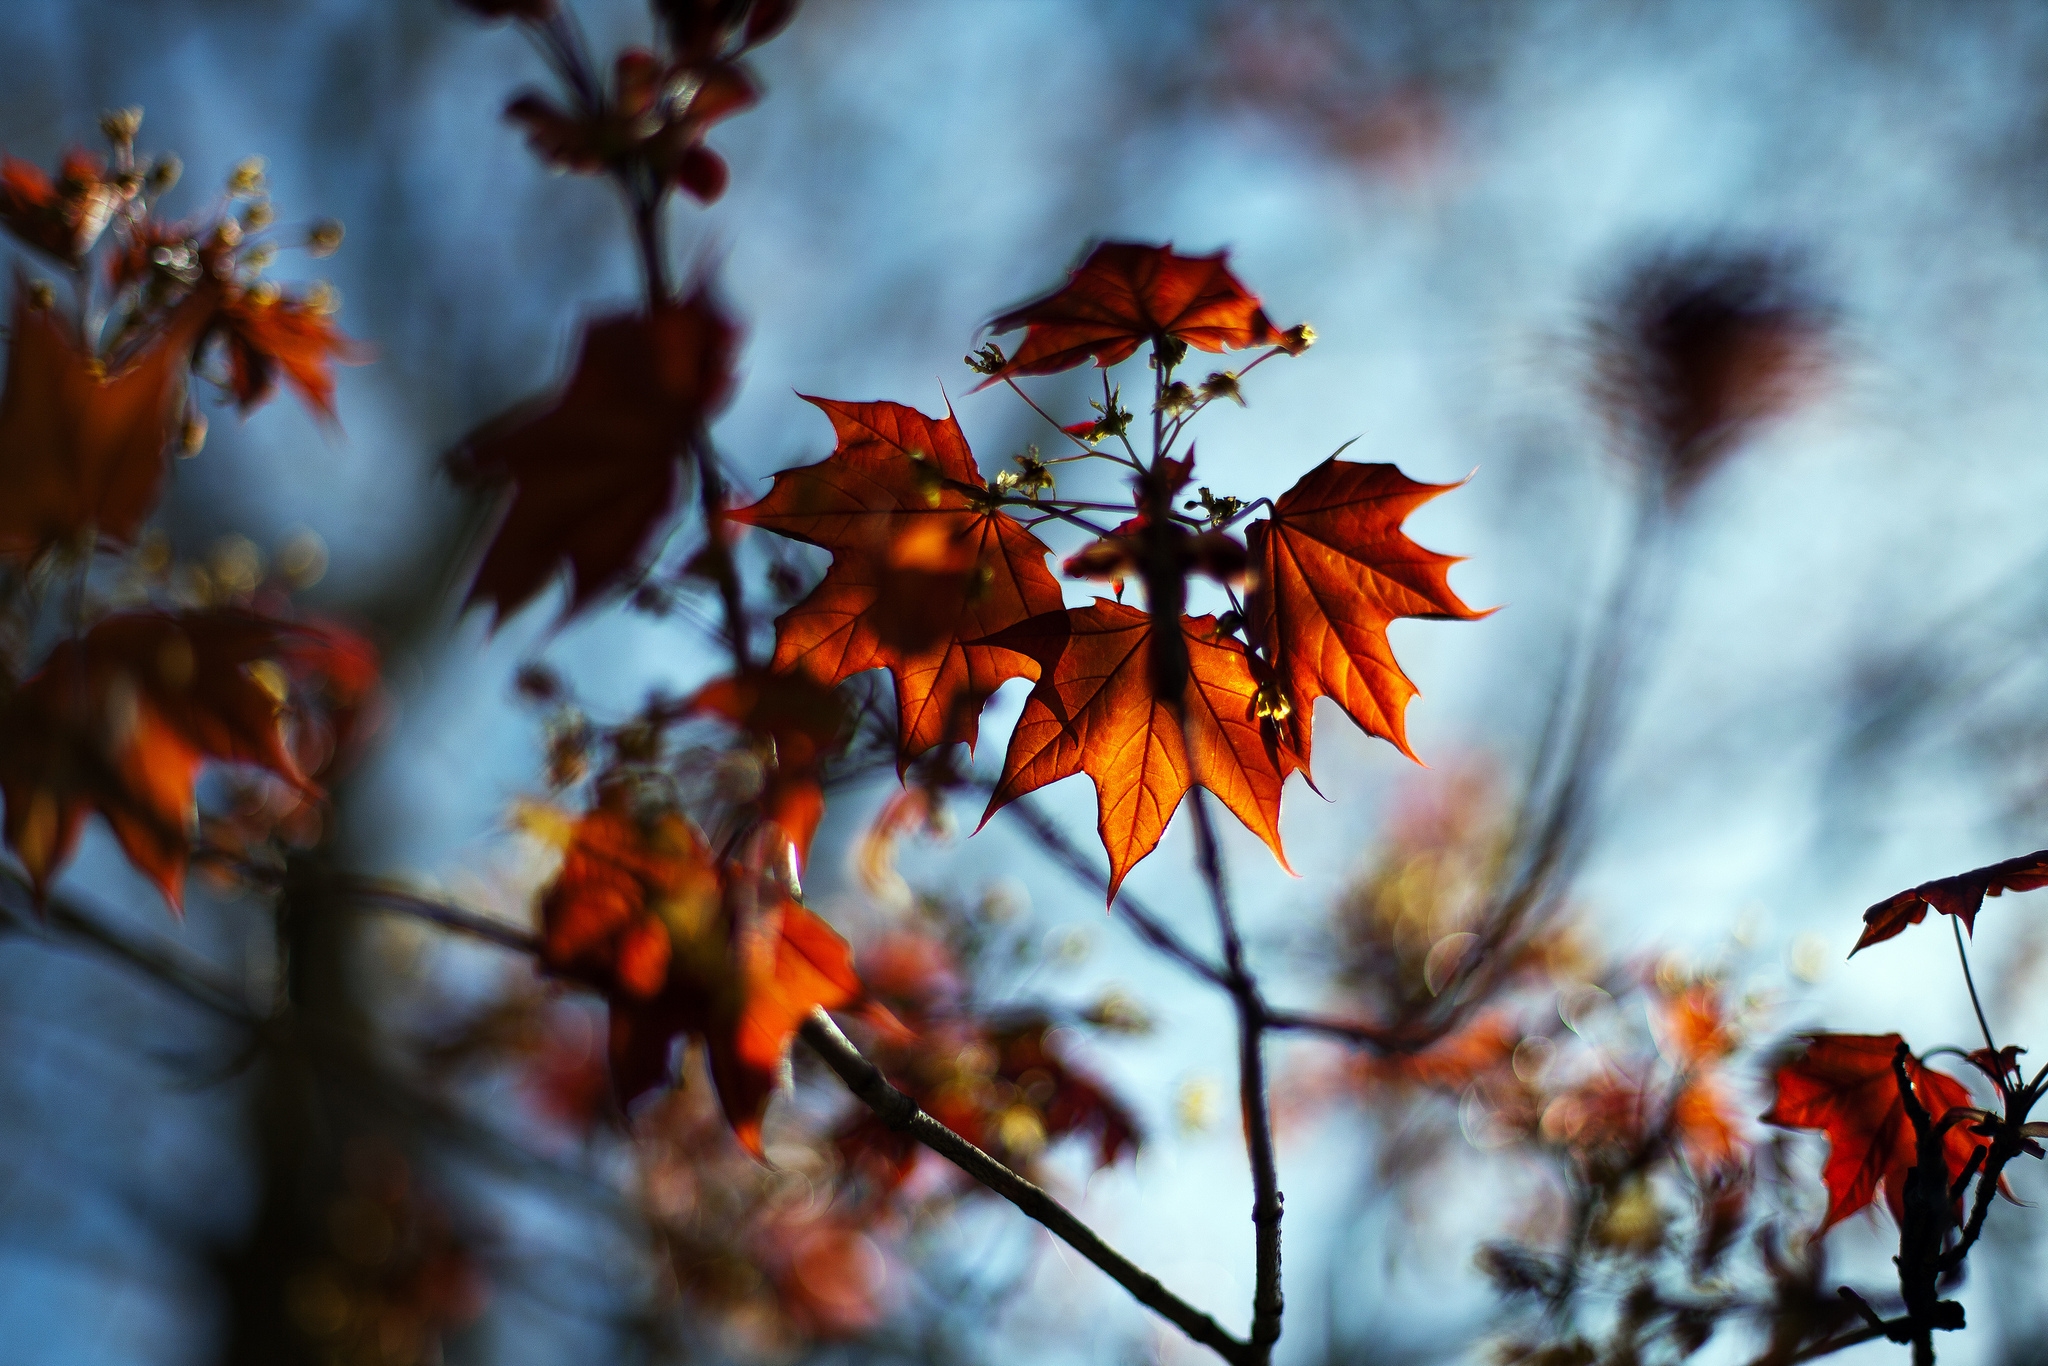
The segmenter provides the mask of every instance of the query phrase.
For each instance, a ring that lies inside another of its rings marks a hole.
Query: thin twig
[[[1228,981],[1223,969],[1198,952],[1141,903],[1127,893],[1120,892],[1110,908],[1122,916],[1145,941],[1188,970],[1219,987]],[[1007,809],[1022,822],[1053,861],[1089,888],[1099,891],[1106,889],[1108,880],[1043,810],[1027,797],[1015,799]]]
[[[906,1134],[943,1157],[984,1186],[1007,1199],[1124,1287],[1132,1296],[1179,1327],[1187,1336],[1236,1364],[1257,1360],[1248,1346],[1119,1253],[1052,1196],[921,1110],[915,1100],[890,1084],[876,1066],[863,1056],[821,1009],[814,1009],[799,1031],[804,1041],[818,1054],[857,1098],[892,1130]]]
[[[1227,984],[1239,1022],[1240,1093],[1254,1192],[1255,1281],[1250,1345],[1256,1361],[1267,1361],[1280,1335],[1284,1302],[1281,1280],[1281,1226],[1284,1199],[1279,1187],[1263,1061],[1266,1014],[1257,984],[1246,966],[1241,938],[1228,899],[1217,838],[1206,804],[1206,790],[1196,785],[1188,792],[1196,831],[1199,868],[1209,891],[1225,953]]]
[[[343,876],[336,879],[336,889],[343,901],[380,908],[415,917],[519,953],[537,956],[541,950],[540,940],[534,934],[485,915],[417,894],[391,884],[368,878]]]

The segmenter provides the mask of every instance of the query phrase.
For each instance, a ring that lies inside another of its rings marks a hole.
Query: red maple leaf
[[[1190,671],[1184,705],[1195,752],[1192,761],[1177,711],[1153,696],[1150,669],[1151,617],[1141,610],[1099,598],[1087,608],[1038,615],[991,638],[1036,660],[1041,671],[1014,732],[982,825],[1006,803],[1061,778],[1085,771],[1098,790],[1098,829],[1111,862],[1110,899],[1127,872],[1156,846],[1183,795],[1194,781],[1211,791],[1286,864],[1277,823],[1284,778],[1301,764],[1281,738],[1254,713],[1259,684],[1243,645],[1217,632],[1214,617],[1182,618]]]
[[[0,484],[8,493],[0,502],[0,557],[32,561],[54,547],[78,545],[83,537],[124,546],[132,541],[159,500],[169,464],[169,446],[177,431],[192,350],[213,310],[213,290],[198,289],[132,352],[110,364],[80,348],[73,323],[54,308],[37,306],[25,282],[18,279],[4,397],[0,399]]]
[[[1894,1073],[1893,1060],[1901,1041],[1900,1035],[1807,1035],[1806,1048],[1776,1069],[1774,1105],[1760,1118],[1780,1127],[1823,1130],[1831,1147],[1822,1175],[1830,1196],[1822,1232],[1870,1204],[1881,1184],[1894,1219],[1903,1223],[1906,1175],[1916,1162],[1916,1136]],[[1920,1101],[1936,1124],[1953,1108],[1971,1106],[1972,1100],[1964,1084],[1909,1057],[1905,1067]],[[1944,1149],[1951,1183],[1963,1171],[1973,1150],[1985,1141],[1959,1123],[1946,1132]]]
[[[1929,907],[1959,918],[1966,929],[1974,930],[1974,919],[1986,896],[1998,896],[2007,891],[2022,892],[2048,886],[2048,850],[2041,850],[1963,873],[1936,879],[1898,893],[1868,908],[1864,914],[1866,927],[1851,954],[1901,933],[1904,929],[1923,920]]]
[[[995,318],[989,329],[997,334],[1028,327],[1021,347],[981,386],[1017,375],[1047,374],[1072,368],[1091,358],[1105,369],[1131,356],[1140,345],[1171,338],[1209,353],[1287,343],[1289,339],[1271,325],[1258,300],[1228,270],[1224,251],[1208,256],[1181,256],[1164,246],[1112,242],[1098,245],[1059,291]]]
[[[10,156],[0,160],[0,222],[20,240],[72,266],[80,264],[110,219],[114,208],[131,194],[109,177],[101,160],[82,150],[67,152],[55,181],[37,165]]]
[[[331,310],[314,297],[289,297],[272,288],[234,289],[222,301],[213,322],[224,343],[229,361],[229,388],[244,414],[267,400],[274,392],[280,371],[319,417],[334,420],[332,364],[365,364],[370,353],[337,330]]]
[[[102,813],[132,864],[155,882],[174,909],[180,907],[183,876],[190,854],[196,777],[206,759],[251,765],[272,773],[304,794],[316,793],[286,741],[284,691],[291,679],[319,673],[328,657],[355,658],[355,650],[340,643],[329,650],[325,632],[231,608],[188,613],[136,612],[105,617],[80,639],[63,642],[0,708],[0,792],[5,798],[5,836],[40,896],[75,847],[85,818],[93,809]]]
[[[510,485],[508,505],[476,572],[467,602],[490,602],[498,619],[515,612],[542,591],[564,565],[571,579],[567,614],[575,614],[636,570],[677,500],[680,457],[689,438],[730,394],[736,328],[702,287],[688,301],[652,312],[600,320],[586,328],[573,374],[561,397],[541,409],[518,408],[472,434],[449,459],[457,479],[470,485]]]
[[[598,805],[578,821],[560,872],[542,897],[543,966],[554,974],[584,982],[606,995],[611,1007],[610,1058],[614,1088],[623,1106],[668,1080],[672,1042],[683,1034],[703,1039],[726,1117],[743,1146],[760,1157],[760,1124],[794,1034],[812,1008],[843,1006],[861,994],[849,947],[824,923],[798,903],[734,865],[719,866],[693,824],[674,811],[639,812],[628,789],[616,787],[601,793]]]
[[[1366,732],[1387,739],[1413,759],[1405,732],[1404,709],[1417,690],[1396,662],[1385,631],[1396,618],[1476,619],[1487,614],[1468,608],[1448,586],[1447,571],[1460,559],[1420,548],[1401,531],[1402,522],[1418,506],[1453,487],[1411,481],[1391,464],[1343,462],[1333,457],[1309,472],[1274,503],[1271,516],[1247,528],[1254,583],[1247,602],[1248,630],[1261,645],[1286,691],[1287,708],[1279,709],[1291,724],[1304,763],[1310,752],[1314,699],[1328,695]]]
[[[899,761],[904,764],[942,743],[975,743],[981,708],[1005,680],[1033,674],[1031,660],[1019,652],[987,643],[988,637],[1030,616],[1059,608],[1062,593],[1045,565],[1046,548],[1013,518],[972,496],[985,486],[955,417],[931,418],[911,407],[889,402],[853,403],[812,398],[832,420],[839,445],[826,461],[777,474],[769,495],[731,518],[833,551],[833,566],[812,593],[778,619],[774,669],[798,671],[829,686],[865,670],[885,666],[895,678],[899,723]]]

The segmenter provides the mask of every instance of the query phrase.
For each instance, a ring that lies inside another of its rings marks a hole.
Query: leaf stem
[[[1975,1014],[1983,1034],[1987,1050],[1995,1055],[1998,1051],[1975,984],[1964,942],[1960,917],[1950,916],[1959,958]]]

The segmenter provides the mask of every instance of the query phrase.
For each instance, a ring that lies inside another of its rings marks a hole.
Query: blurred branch
[[[49,896],[38,908],[28,883],[11,870],[0,869],[0,910],[6,932],[21,933],[57,944],[67,939],[82,942],[208,1010],[241,1024],[259,1026],[267,1022],[250,1006],[239,984],[218,966],[200,956],[156,938],[125,934],[110,927],[102,916],[91,913],[64,896]]]
[[[418,918],[522,954],[538,955],[541,943],[535,935],[489,916],[419,895],[389,883],[369,878],[343,876],[336,879],[336,890],[346,902],[375,907]]]

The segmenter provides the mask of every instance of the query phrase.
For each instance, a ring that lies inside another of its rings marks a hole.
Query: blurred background
[[[1400,819],[1462,782],[1512,796],[1623,572],[1641,609],[1569,887],[1570,915],[1608,962],[1721,974],[1760,1042],[1817,1025],[1969,1046],[1974,1029],[1941,924],[1845,963],[1864,906],[1904,886],[2042,845],[2048,469],[2037,450],[2048,407],[2048,14],[2035,6],[1839,2],[981,4],[808,0],[791,28],[751,59],[768,96],[710,138],[734,169],[725,198],[672,216],[678,251],[712,271],[746,327],[742,387],[715,436],[750,488],[830,450],[829,427],[796,393],[954,406],[987,471],[1041,436],[1014,396],[972,387],[960,358],[994,312],[1047,289],[1101,236],[1219,249],[1280,325],[1308,319],[1321,339],[1304,358],[1268,365],[1199,431],[1198,482],[1246,498],[1274,495],[1335,449],[1459,488],[1410,520],[1422,545],[1469,557],[1452,582],[1484,622],[1399,622],[1391,639],[1422,692],[1408,719],[1423,771],[1325,711],[1315,792],[1291,787],[1283,825],[1296,878],[1233,825],[1225,844],[1255,957],[1277,1002],[1332,1003],[1332,912],[1368,878]],[[339,916],[282,962],[258,898],[197,894],[178,925],[96,827],[64,886],[109,923],[204,965],[217,1008],[25,921],[0,941],[0,1356],[26,1363],[296,1361],[277,1335],[329,1312],[289,1269],[306,1239],[403,1241],[410,1279],[365,1289],[446,1333],[327,1339],[329,1361],[791,1360],[1194,1361],[1203,1355],[1006,1209],[967,1202],[897,1231],[835,1331],[786,1333],[677,1310],[635,1202],[637,1161],[617,1139],[565,1135],[502,1075],[443,1085],[431,1047],[534,984],[524,961],[404,921]],[[181,464],[161,524],[181,562],[319,537],[328,567],[306,602],[369,629],[387,653],[390,700],[377,742],[338,797],[323,857],[520,916],[543,869],[507,824],[514,802],[542,791],[546,735],[512,679],[544,659],[603,717],[701,682],[712,662],[690,629],[621,607],[560,628],[542,604],[491,633],[454,607],[482,512],[439,474],[439,456],[474,426],[558,377],[580,319],[632,305],[637,273],[618,207],[602,182],[546,173],[499,110],[545,72],[520,38],[433,0],[370,7],[337,0],[80,0],[1,10],[0,146],[46,165],[119,104],[146,108],[140,146],[179,152],[194,212],[242,156],[263,155],[282,216],[345,220],[343,253],[319,265],[375,363],[341,373],[336,430],[281,402],[241,423],[221,412],[202,458]],[[1048,1170],[1111,1241],[1235,1329],[1251,1299],[1249,1212],[1226,1003],[1151,954],[1002,816],[975,837],[972,794],[955,797],[952,838],[908,841],[897,866],[908,885],[993,914],[1020,948],[986,989],[1084,1012],[1110,992],[1143,1008],[1149,1032],[1097,1031],[1072,1046],[1146,1131],[1139,1155],[1092,1172],[1085,1152],[1053,1153]],[[1442,1171],[1414,1176],[1323,1045],[1277,1044],[1289,1287],[1282,1361],[1460,1359],[1484,1351],[1499,1308],[1473,1249],[1515,1229],[1541,1173],[1488,1160],[1453,1121]],[[1783,419],[1749,432],[1668,518],[1652,566],[1627,558],[1636,478],[1598,394],[1603,325],[1641,262],[1724,248],[1793,263],[1827,335],[1825,369]],[[1997,1209],[1944,1361],[2048,1360],[2042,1264],[2025,1211]],[[806,891],[848,932],[898,913],[851,852],[894,786],[887,778],[835,794]],[[2000,1039],[2039,1038],[2037,905],[1990,902],[1974,950]],[[1206,943],[1184,825],[1127,886]],[[1890,1232],[1880,1215],[1830,1235],[1841,1276],[1883,1283]],[[243,1020],[286,972],[308,1008],[303,1038],[253,1040]],[[646,10],[630,0],[577,0],[597,51],[647,39]],[[1093,841],[1091,790],[1071,779],[1043,803],[1084,848]],[[991,707],[978,766],[990,770],[1028,687],[1012,683]],[[1095,377],[1079,372],[1033,391],[1077,411]],[[307,1222],[308,1153],[332,1151],[317,1208]],[[1768,1103],[1755,1067],[1739,1075],[1747,1114]]]

